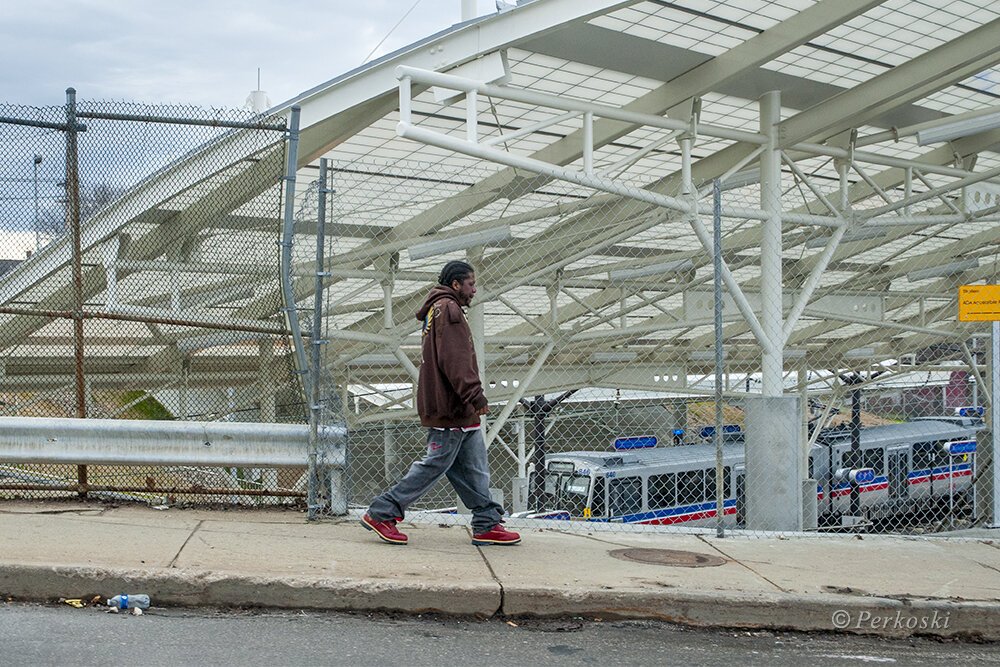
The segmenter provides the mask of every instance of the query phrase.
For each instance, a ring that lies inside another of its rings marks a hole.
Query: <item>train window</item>
[[[651,475],[648,479],[648,505],[650,509],[675,506],[676,500],[676,475],[672,473],[667,474]]]
[[[590,479],[588,476],[574,476],[565,478],[564,487],[564,492],[580,495],[585,497],[589,491]]]
[[[863,451],[862,462],[861,467],[873,469],[876,475],[884,474],[885,468],[884,457],[884,450],[879,448],[874,448]]]
[[[705,484],[705,494],[704,499],[711,501],[715,500],[717,486],[716,471],[714,469],[706,471]]]
[[[731,497],[731,484],[732,480],[731,469],[730,467],[724,467],[723,472],[723,495],[725,499]]]
[[[931,442],[923,442],[914,444],[913,449],[913,470],[925,470],[932,469],[935,465],[937,460],[938,444]]]
[[[618,516],[639,512],[642,508],[642,479],[638,477],[625,477],[611,480],[609,484],[609,494],[610,516]]]
[[[678,505],[703,502],[706,496],[705,491],[705,470],[691,470],[689,471],[684,471],[678,474]]]
[[[839,464],[836,465],[835,468],[839,468],[858,467],[851,464],[853,453],[849,449],[843,451],[839,453]]]

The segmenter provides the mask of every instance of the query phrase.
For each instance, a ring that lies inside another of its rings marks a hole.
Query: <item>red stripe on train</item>
[[[635,522],[644,525],[667,525],[715,517],[717,512],[713,510],[698,512],[691,514],[670,516]],[[735,507],[724,508],[724,515],[729,515],[737,513]]]

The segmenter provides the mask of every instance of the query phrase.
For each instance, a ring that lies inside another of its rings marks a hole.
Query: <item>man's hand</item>
[[[477,415],[484,415],[489,413],[489,405],[487,405],[477,411]]]

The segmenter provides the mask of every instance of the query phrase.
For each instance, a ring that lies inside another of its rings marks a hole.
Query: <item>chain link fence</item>
[[[4,274],[0,279],[0,415],[17,417],[305,423],[306,412],[282,313],[278,279],[285,144],[285,121],[241,111],[76,100],[71,90],[66,106],[41,108],[0,104],[0,171],[4,184],[0,230]],[[305,494],[303,470],[173,466],[48,465],[0,463],[0,497],[39,498],[74,496],[135,500],[156,504],[298,502]]]
[[[723,283],[717,317],[713,257],[692,231],[692,216],[527,173],[454,157],[437,163],[358,161],[332,162],[323,327],[324,396],[335,396],[350,434],[350,505],[358,512],[424,455],[425,433],[413,408],[415,373],[420,361],[418,309],[446,260],[465,259],[477,268],[478,294],[467,312],[492,410],[484,426],[490,451],[493,493],[515,517],[557,520],[562,528],[592,530],[622,525],[747,532],[802,530],[931,533],[985,523],[993,490],[975,440],[982,434],[984,340],[931,329],[954,305],[954,298],[921,291],[921,260],[903,230],[825,265],[803,309],[795,306],[832,236],[828,228],[786,224],[781,259],[785,277],[781,321],[797,310],[784,350],[767,360],[757,334],[769,296],[761,277],[761,222],[731,213],[762,208],[759,185],[721,190],[715,216],[710,185],[700,194],[698,219],[709,236],[718,224],[720,258],[741,290],[737,296]],[[463,521],[465,511],[444,479],[408,514],[408,520]],[[799,196],[805,211],[821,197],[839,198],[839,180],[831,178],[813,192],[786,169],[784,206]],[[857,282],[856,262],[882,262],[906,260],[911,272]],[[692,197],[668,181],[627,183],[679,198]]]
[[[990,522],[993,477],[981,406],[987,403],[984,329],[940,326],[954,318],[957,285],[993,279],[986,256],[975,256],[977,270],[942,272],[941,261],[968,262],[970,245],[949,235],[953,224],[835,229],[800,221],[837,202],[840,209],[864,214],[886,204],[888,194],[834,161],[811,159],[782,169],[780,200],[786,219],[776,244],[763,232],[761,185],[724,179],[716,197],[709,181],[695,194],[654,164],[666,149],[648,150],[635,166],[593,155],[595,169],[611,170],[620,185],[692,203],[694,214],[453,154],[428,162],[359,158],[322,160],[299,169],[291,239],[281,237],[286,149],[283,121],[216,111],[81,102],[73,120],[64,108],[0,107],[0,159],[6,178],[2,217],[7,272],[0,280],[2,415],[311,424],[309,466],[270,469],[191,466],[64,466],[0,463],[0,492],[5,498],[89,495],[153,502],[273,503],[282,498],[335,514],[361,510],[423,455],[425,438],[412,401],[420,358],[418,309],[446,260],[465,259],[477,268],[478,293],[467,313],[491,409],[485,424],[494,494],[518,521],[552,521],[566,529],[603,530],[634,526],[673,530],[941,532]],[[442,481],[407,519],[464,523],[467,513]],[[928,204],[927,211],[973,211],[990,192],[967,188]],[[346,473],[331,472],[338,452],[321,427],[347,427],[349,444]],[[971,215],[959,227],[970,238],[988,234],[994,222]],[[297,366],[287,318],[297,317],[303,340]],[[290,305],[283,290],[280,248],[289,249]],[[948,184],[947,176],[927,174],[920,181],[928,190]]]

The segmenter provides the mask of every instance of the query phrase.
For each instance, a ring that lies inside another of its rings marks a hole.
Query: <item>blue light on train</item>
[[[715,436],[715,426],[707,426],[702,428],[699,432],[700,437],[704,439],[709,439]],[[724,424],[722,427],[722,434],[733,433],[741,433],[741,427],[737,424]]]
[[[636,436],[632,437],[627,437],[617,438],[612,442],[614,449],[619,450],[628,450],[635,449],[652,448],[656,447],[659,439],[655,436]]]
[[[962,407],[957,409],[958,416],[967,417],[983,417],[986,409],[982,406],[969,406],[967,407]]]

